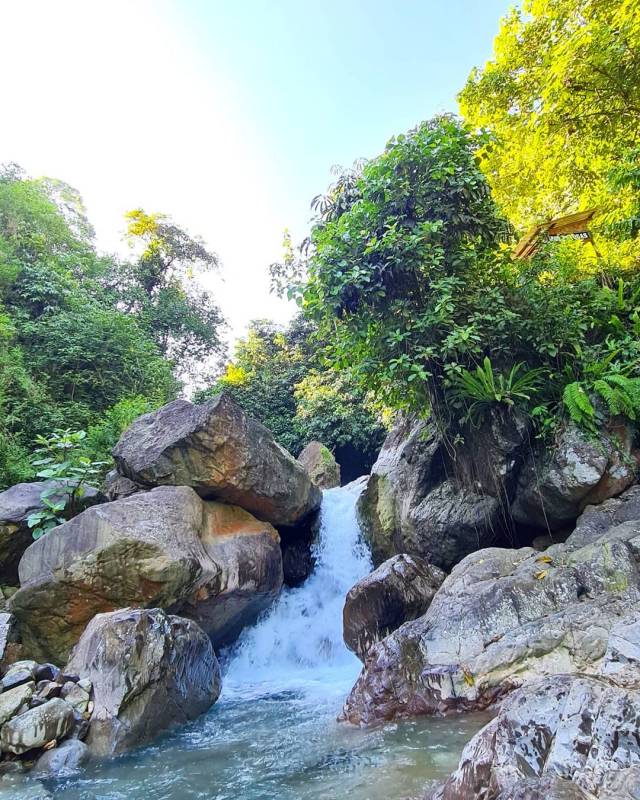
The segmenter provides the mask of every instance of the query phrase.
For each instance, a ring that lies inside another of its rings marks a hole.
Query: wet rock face
[[[563,432],[557,445],[553,450],[540,453],[531,453],[520,473],[516,495],[512,508],[513,517],[516,522],[530,527],[554,531],[573,523],[585,507],[591,503],[598,503],[619,494],[632,484],[635,478],[635,466],[631,458],[633,431],[627,426],[617,426],[598,440],[571,423]]]
[[[306,470],[314,484],[322,489],[328,489],[340,486],[340,466],[336,461],[330,450],[321,443],[317,441],[312,441],[302,450],[297,459]]]
[[[0,744],[3,751],[19,754],[41,747],[53,740],[63,738],[70,732],[74,725],[73,709],[61,699],[55,698],[43,704],[22,713],[4,724],[0,730]]]
[[[44,536],[27,549],[20,564],[21,587],[9,603],[19,621],[24,644],[35,656],[62,664],[88,623],[97,614],[128,606],[184,609],[184,613],[200,620],[215,643],[229,642],[243,624],[251,624],[276,596],[282,584],[282,568],[278,534],[269,523],[261,522],[242,509],[213,502],[204,502],[191,488],[166,486],[92,508]]]
[[[293,525],[318,508],[321,500],[320,490],[314,485],[303,467],[286,450],[276,443],[271,433],[257,421],[245,415],[241,408],[227,395],[223,394],[202,405],[194,405],[184,400],[177,400],[156,411],[139,417],[123,435],[113,452],[118,471],[136,484],[148,487],[167,485],[192,487],[204,498],[217,499],[240,506],[262,519],[276,525]]]
[[[640,786],[640,745],[637,734],[640,717],[640,692],[619,686],[610,679],[562,675],[532,683],[511,695],[502,705],[496,718],[477,734],[464,750],[458,768],[441,789],[430,795],[431,800],[504,800],[516,797],[521,800],[551,798],[597,798],[610,800],[637,797]]]
[[[378,565],[395,554],[406,553],[424,558],[440,568],[448,569],[469,553],[490,543],[508,524],[506,511],[513,495],[527,437],[527,426],[518,416],[506,414],[493,416],[480,428],[469,432],[464,443],[453,452],[450,444],[446,443],[433,425],[425,421],[401,420],[387,437],[358,506],[365,536],[371,547],[374,563]]]
[[[490,548],[473,553],[457,565],[435,595],[427,612],[415,621],[408,622],[370,649],[362,674],[345,703],[343,718],[358,724],[397,717],[485,708],[528,680],[561,673],[602,674],[608,650],[626,637],[619,632],[622,621],[640,615],[640,520],[613,527],[594,541],[581,546],[579,541],[549,547],[543,555],[528,547],[517,550]]]
[[[94,707],[86,742],[91,753],[98,756],[114,755],[148,741],[165,728],[194,719],[208,709],[218,699],[221,684],[219,666],[209,639],[194,621],[167,615],[160,610],[125,609],[120,611],[99,615],[92,620],[73,652],[65,671],[84,675],[93,683]]]
[[[420,558],[401,554],[391,558],[355,585],[347,594],[343,615],[343,634],[346,645],[364,661],[370,647],[401,626],[404,622],[417,618],[426,612],[436,592],[446,577],[443,571]]]
[[[32,533],[27,523],[28,517],[33,513],[40,510],[44,507],[41,496],[44,491],[61,485],[61,481],[45,481],[39,482],[18,484],[0,493],[0,583],[17,584],[18,564],[25,550],[33,541]],[[88,507],[104,499],[98,490],[86,486],[84,495],[80,502],[81,507]],[[50,499],[56,500],[55,493]]]

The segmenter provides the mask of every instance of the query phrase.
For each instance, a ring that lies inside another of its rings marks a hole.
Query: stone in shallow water
[[[194,719],[209,708],[216,700],[220,692],[220,669],[209,639],[195,622],[175,616],[169,616],[159,609],[127,609],[94,617],[73,652],[67,669],[89,677],[93,685],[94,709],[86,742],[93,755],[104,756],[119,753],[152,739],[165,728]]]
[[[42,747],[50,741],[63,738],[70,733],[74,723],[73,710],[69,705],[59,698],[55,698],[42,705],[32,709],[20,715],[5,723],[0,731],[0,743],[3,751],[17,754],[21,754],[33,749]]]
[[[88,747],[81,741],[77,739],[70,739],[62,743],[57,747],[43,753],[37,761],[33,769],[33,775],[37,777],[62,777],[70,775],[78,771],[82,765],[86,763],[90,755]]]

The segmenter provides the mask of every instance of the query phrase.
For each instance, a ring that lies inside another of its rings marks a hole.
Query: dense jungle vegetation
[[[381,442],[384,421],[395,408],[433,414],[447,427],[477,421],[491,406],[521,407],[545,435],[569,417],[595,432],[610,414],[637,420],[640,410],[640,20],[633,0],[530,0],[503,19],[491,62],[472,73],[460,96],[460,117],[442,115],[390,140],[381,156],[342,171],[325,195],[316,197],[310,235],[300,247],[287,246],[284,262],[271,266],[274,289],[297,300],[301,313],[285,331],[267,320],[256,321],[216,378],[215,366],[224,357],[222,311],[196,278],[217,268],[217,256],[167,218],[138,209],[127,216],[130,260],[97,254],[81,198],[59,180],[32,180],[10,165],[0,176],[0,488],[35,475],[29,453],[55,430],[87,430],[77,449],[92,461],[108,462],[112,443],[134,417],[179,395],[185,383],[199,386],[198,401],[226,389],[294,454],[314,437],[336,450],[350,448],[369,464]],[[513,259],[513,244],[533,225],[559,215],[596,208],[591,228],[595,245],[574,240],[544,241],[530,260]]]
[[[541,433],[551,432],[566,416],[595,431],[607,416],[621,414],[635,421],[640,413],[640,141],[640,21],[635,4],[621,0],[532,0],[503,20],[492,61],[472,74],[460,95],[461,118],[446,116],[424,122],[408,133],[391,138],[382,156],[341,173],[326,195],[315,199],[316,216],[307,242],[272,270],[275,288],[289,293],[328,340],[331,362],[381,403],[422,413],[430,410],[446,427],[477,420],[491,405],[519,406],[535,420]],[[513,259],[513,245],[530,226],[559,215],[592,208],[597,211],[591,227],[595,245],[574,240],[542,241],[533,259]]]

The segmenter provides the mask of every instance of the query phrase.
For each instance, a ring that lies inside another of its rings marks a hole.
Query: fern
[[[595,409],[581,383],[579,382],[573,382],[565,386],[563,394],[563,402],[568,411],[571,418],[575,423],[593,430],[595,423]]]
[[[611,373],[594,382],[594,389],[605,402],[611,416],[623,415],[634,422],[640,415],[640,378],[630,378],[625,375],[617,373]]]

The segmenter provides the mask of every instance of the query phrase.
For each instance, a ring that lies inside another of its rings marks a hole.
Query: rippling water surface
[[[226,654],[223,695],[206,716],[156,741],[154,745],[112,761],[91,766],[79,776],[46,787],[59,800],[289,800],[398,800],[419,795],[427,780],[442,778],[455,767],[462,747],[488,718],[474,715],[445,720],[418,720],[363,730],[335,722],[343,700],[359,673],[360,663],[342,643],[342,608],[347,590],[372,568],[368,553],[361,543],[355,513],[359,485],[324,492],[321,532],[315,571],[302,588],[285,591],[269,615],[244,635],[232,653]]]

